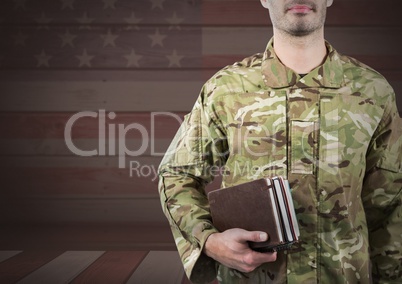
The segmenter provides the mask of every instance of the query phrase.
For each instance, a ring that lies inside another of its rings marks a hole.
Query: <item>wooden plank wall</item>
[[[156,169],[184,114],[190,110],[204,81],[220,68],[254,53],[263,51],[272,33],[267,11],[261,7],[258,0],[148,1],[102,1],[86,0],[82,1],[44,1],[34,6],[32,1],[1,1],[0,30],[3,39],[7,39],[0,46],[0,157],[1,196],[0,203],[0,249],[21,249],[44,246],[63,246],[69,249],[139,247],[174,248],[167,224],[160,208],[157,190]],[[379,71],[389,80],[397,93],[398,107],[402,112],[402,57],[400,50],[402,24],[399,18],[402,2],[398,0],[385,0],[380,2],[373,0],[337,0],[328,11],[326,37],[340,52],[356,57]],[[65,139],[65,130],[74,115],[83,111],[88,111],[73,124],[71,135],[73,146],[84,151],[97,150],[97,155],[82,158],[69,148]],[[125,147],[131,151],[131,156],[118,151]],[[95,56],[87,62],[82,59],[85,55]],[[12,11],[17,17],[8,17],[5,11]],[[101,111],[105,111],[105,121],[100,121]],[[123,132],[127,132],[124,140],[118,138]],[[76,36],[68,42],[68,33]]]

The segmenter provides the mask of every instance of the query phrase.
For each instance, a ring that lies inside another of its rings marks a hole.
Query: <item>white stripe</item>
[[[203,83],[202,81],[182,82],[92,82],[79,82],[75,81],[69,82],[26,82],[0,82],[0,88],[1,92],[0,101],[0,111],[66,111],[77,112],[85,110],[97,112],[101,109],[114,112],[125,111],[135,112],[136,111],[183,111],[188,112],[192,107],[197,98]],[[390,81],[397,94],[401,93],[402,89],[402,81]],[[402,102],[398,104],[402,107]]]
[[[177,251],[151,251],[146,257],[135,271],[126,284],[138,284],[145,283],[143,284],[153,283],[176,284],[182,283],[184,272],[182,264]]]
[[[177,82],[81,82],[74,81],[68,82],[26,82],[0,82],[0,89],[2,94],[0,97],[0,111],[68,111],[89,110],[94,111],[107,108],[108,111],[158,111],[190,109],[194,103],[202,85],[201,81]]]
[[[40,197],[36,199],[28,195],[25,199],[12,199],[6,200],[7,204],[2,203],[0,213],[7,217],[7,222],[46,223],[51,223],[55,224],[64,223],[121,223],[137,223],[158,225],[166,223],[166,218],[162,212],[160,199],[156,194],[157,190],[155,185],[154,197],[145,196],[145,198],[138,198],[142,196],[134,196],[130,198],[117,196],[115,199],[109,197],[97,198],[93,196],[88,198],[83,198],[79,196],[72,196],[71,199],[67,195],[62,198],[52,197]],[[133,192],[135,192],[135,185],[133,185]]]
[[[5,251],[0,251],[0,262],[4,261],[22,252],[23,251],[11,250],[7,250]]]
[[[63,138],[53,139],[44,137],[42,138],[14,139],[12,138],[7,139],[3,138],[0,139],[0,155],[12,156],[13,155],[19,156],[23,155],[36,156],[72,156],[77,157],[77,155],[67,147],[65,140]],[[162,157],[169,145],[173,137],[160,139],[158,138],[151,140],[151,134],[148,134],[148,137],[144,137],[144,140],[136,139],[123,139],[127,150],[138,151],[143,156],[147,156],[151,155],[155,157]],[[77,149],[86,151],[95,150],[99,150],[99,144],[98,139],[73,139],[73,144]],[[115,142],[115,154],[110,153],[108,140],[105,143],[106,157],[111,157],[119,155],[119,150],[118,141]],[[126,161],[132,160],[139,157],[137,156],[130,157],[128,154]],[[79,167],[86,166],[86,160],[77,165]],[[144,151],[140,150],[142,145],[146,145],[146,149],[144,146]],[[124,146],[122,146],[121,153],[124,153]],[[15,164],[16,163],[10,160],[11,163]]]
[[[17,283],[45,283],[43,284],[52,283],[66,283],[71,281],[92,263],[104,253],[104,251],[67,251],[53,260],[27,276]]]

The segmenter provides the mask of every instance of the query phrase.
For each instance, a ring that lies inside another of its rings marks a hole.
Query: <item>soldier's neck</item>
[[[324,38],[323,29],[320,30],[313,34],[302,37],[294,37],[274,29],[274,49],[276,54],[283,64],[299,74],[306,74],[320,65],[325,59],[327,52]]]

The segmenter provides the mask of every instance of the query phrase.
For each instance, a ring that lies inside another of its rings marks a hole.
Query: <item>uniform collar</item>
[[[269,42],[263,56],[262,66],[261,67],[264,83],[271,88],[283,88],[293,86],[300,88],[318,87],[333,88],[339,88],[344,85],[343,78],[343,72],[342,65],[339,54],[336,51],[327,41],[326,44],[328,53],[324,63],[313,70],[302,78],[291,69],[283,65],[275,53],[273,47],[273,37]]]

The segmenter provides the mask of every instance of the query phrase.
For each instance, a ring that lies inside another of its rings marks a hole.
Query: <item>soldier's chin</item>
[[[289,34],[295,37],[303,37],[309,35],[313,33],[313,30],[308,29],[304,29],[300,28],[301,29],[296,29],[288,31]]]

